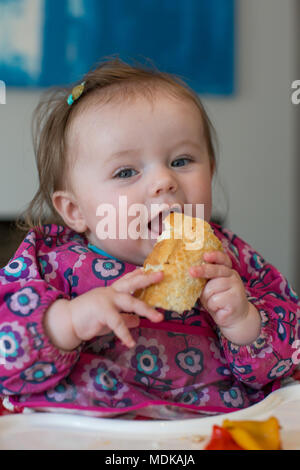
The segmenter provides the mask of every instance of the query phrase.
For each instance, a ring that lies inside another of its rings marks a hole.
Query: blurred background
[[[13,220],[22,213],[37,189],[37,175],[31,140],[31,117],[42,93],[48,85],[67,85],[77,79],[104,56],[118,54],[126,61],[152,62],[160,69],[180,75],[199,93],[217,132],[219,144],[218,169],[213,188],[214,202],[213,219],[242,237],[287,277],[296,291],[300,293],[300,278],[299,213],[300,193],[298,179],[300,172],[299,156],[300,144],[300,106],[292,103],[292,83],[300,77],[300,0],[42,0],[0,0],[0,78],[6,85],[6,101],[0,100],[0,266],[4,265],[13,254],[24,235],[15,230]]]

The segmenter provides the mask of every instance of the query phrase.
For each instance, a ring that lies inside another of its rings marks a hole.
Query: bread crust
[[[134,293],[134,296],[142,300],[151,306],[174,311],[181,313],[192,308],[200,296],[207,281],[207,279],[192,277],[189,272],[189,267],[200,265],[204,262],[203,257],[204,253],[208,251],[217,250],[223,251],[222,245],[219,239],[215,236],[211,227],[207,222],[201,219],[197,219],[177,213],[171,213],[164,220],[164,225],[166,229],[158,239],[153,249],[144,262],[143,268],[145,272],[164,271],[164,277],[161,282],[151,285],[144,289],[140,289]],[[186,225],[190,228],[185,230]]]

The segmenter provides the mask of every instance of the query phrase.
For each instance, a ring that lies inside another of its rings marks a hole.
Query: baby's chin
[[[138,266],[143,266],[145,260],[150,253],[151,253],[156,242],[156,239],[139,239],[135,240],[126,241],[122,240],[119,241],[120,245],[118,247],[119,259],[130,264]]]
[[[156,240],[154,240],[151,244],[149,240],[145,241],[146,240],[137,240],[136,247],[137,248],[133,251],[128,248],[127,251],[128,252],[124,251],[126,258],[125,262],[136,265],[137,266],[143,266],[144,262],[147,257],[152,251]]]

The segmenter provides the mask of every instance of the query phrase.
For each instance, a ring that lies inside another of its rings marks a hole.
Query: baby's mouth
[[[148,229],[150,236],[150,238],[158,238],[158,236],[160,236],[163,231],[163,222],[164,216],[163,218],[163,213],[161,212],[153,219],[149,221],[148,225]]]
[[[179,208],[171,208],[173,209],[165,210],[160,212],[152,219],[148,222],[148,232],[151,239],[155,239],[155,240],[163,233],[164,229],[164,220],[167,216],[168,215],[173,212],[180,212]]]

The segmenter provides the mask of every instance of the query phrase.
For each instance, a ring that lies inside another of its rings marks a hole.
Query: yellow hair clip
[[[68,96],[67,101],[68,105],[71,106],[82,94],[84,90],[85,82],[82,82],[82,83],[78,85],[73,88],[71,94]]]

